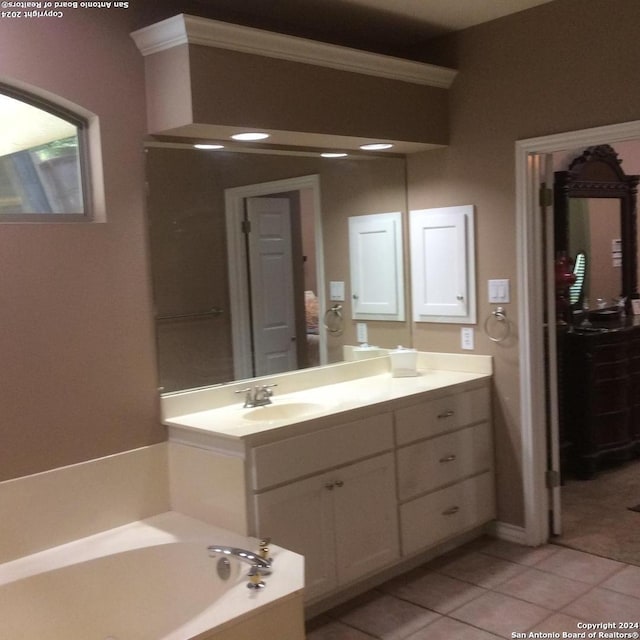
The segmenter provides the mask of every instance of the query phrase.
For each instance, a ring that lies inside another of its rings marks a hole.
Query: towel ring
[[[342,335],[343,331],[342,306],[343,305],[335,304],[326,311],[324,317],[324,326],[331,335],[338,336]]]
[[[502,342],[510,336],[511,330],[511,325],[506,316],[506,313],[503,307],[496,307],[486,319],[484,325],[484,330],[491,341],[498,343]],[[495,319],[499,326],[501,323],[503,328],[500,333],[496,336],[491,333],[489,329],[489,324],[492,319]]]

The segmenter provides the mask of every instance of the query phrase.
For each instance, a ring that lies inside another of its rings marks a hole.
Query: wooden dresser
[[[564,333],[561,338],[560,362],[561,438],[565,456],[564,468],[584,478],[589,478],[603,465],[626,460],[640,453],[640,327],[631,320],[617,327],[586,330],[578,329]]]

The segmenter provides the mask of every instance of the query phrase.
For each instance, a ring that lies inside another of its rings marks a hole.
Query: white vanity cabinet
[[[490,418],[489,389],[483,386],[396,410],[396,425],[399,511],[403,555],[411,555],[495,518],[495,507],[493,469],[493,442]]]
[[[305,555],[306,599],[310,600],[392,564],[399,556],[399,551],[392,413],[381,413],[370,417],[255,448],[252,452],[254,524],[256,536],[270,536],[276,544]]]
[[[449,548],[495,518],[494,482],[489,373],[427,370],[422,376],[396,380],[386,374],[337,386],[332,401],[339,409],[298,420],[251,422],[238,407],[182,415],[170,422],[170,471],[172,508],[252,537],[271,537],[274,543],[305,556],[305,602],[311,608],[338,598],[360,582],[381,580],[403,567],[413,566],[445,547]],[[294,401],[275,397],[274,406]]]
[[[392,453],[387,453],[267,491],[254,497],[258,533],[271,536],[276,543],[305,556],[305,588],[307,601],[312,599],[391,564],[399,557],[399,550],[395,487],[395,467]]]

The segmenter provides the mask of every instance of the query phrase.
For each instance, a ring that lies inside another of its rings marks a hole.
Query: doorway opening
[[[549,251],[549,216],[553,216],[550,204],[541,205],[539,195],[542,182],[548,187],[552,169],[552,154],[574,149],[603,144],[613,145],[640,138],[640,121],[625,123],[519,141],[516,144],[516,171],[518,283],[521,294],[519,301],[521,379],[520,383],[521,399],[522,449],[525,514],[524,543],[534,546],[548,542],[551,531],[562,530],[561,520],[562,512],[560,487],[547,489],[547,479],[560,471],[559,465],[557,424],[554,430],[554,404],[553,385],[549,383],[557,372],[553,349],[545,351],[545,337],[553,322],[546,323],[546,317],[555,318],[554,296],[549,293],[552,267],[549,263]],[[553,345],[554,339],[550,334],[546,344]]]
[[[323,317],[325,302],[319,176],[312,175],[243,186],[225,190],[225,209],[227,228],[230,300],[233,318],[232,339],[235,380],[268,375],[327,363],[326,331],[319,319]]]

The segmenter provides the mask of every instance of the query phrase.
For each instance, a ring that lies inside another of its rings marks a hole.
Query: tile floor
[[[306,640],[488,640],[502,638],[533,637],[529,632],[559,632],[581,633],[578,623],[618,622],[623,621],[640,623],[640,567],[623,563],[555,545],[531,548],[487,538],[482,538],[387,583],[308,622]]]

